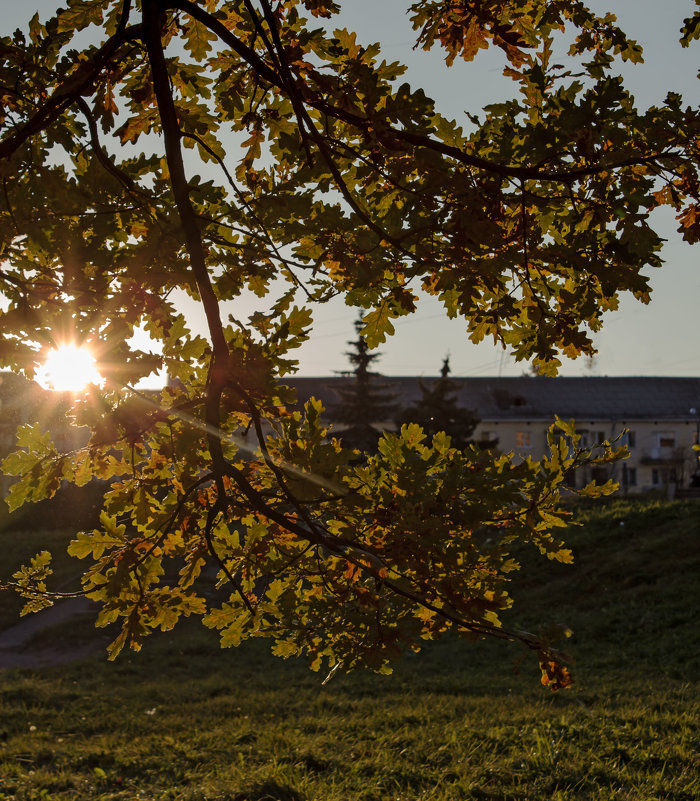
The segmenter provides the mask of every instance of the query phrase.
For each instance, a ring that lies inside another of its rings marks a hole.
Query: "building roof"
[[[475,410],[481,422],[530,419],[552,420],[555,415],[565,419],[591,420],[602,419],[620,421],[639,419],[695,419],[700,412],[700,378],[674,377],[523,377],[497,378],[449,378],[456,385],[459,405]],[[313,395],[322,400],[327,407],[338,401],[337,389],[354,379],[340,376],[332,377],[285,379],[286,383],[296,388],[300,404]],[[392,377],[380,376],[378,380],[397,395],[397,401],[408,407],[421,396],[420,381],[429,386],[438,378]],[[690,409],[698,410],[692,415]]]
[[[565,419],[573,418],[581,421],[602,419],[622,422],[637,419],[656,419],[695,420],[700,414],[700,378],[680,377],[558,377],[523,377],[488,378],[482,377],[450,378],[456,387],[459,405],[474,410],[481,422],[513,420],[552,420],[555,415]],[[352,382],[352,377],[334,376],[330,377],[297,377],[284,379],[283,383],[293,386],[302,405],[312,395],[319,398],[328,409],[339,401],[338,389]],[[39,404],[46,394],[37,385],[11,373],[0,371],[0,406],[30,408]],[[394,377],[378,376],[377,381],[395,394],[399,405],[410,406],[421,397],[420,382],[430,387],[437,377]],[[692,415],[690,409],[698,410]]]

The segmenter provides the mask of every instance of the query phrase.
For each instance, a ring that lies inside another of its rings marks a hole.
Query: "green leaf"
[[[683,47],[688,47],[693,39],[700,39],[700,11],[696,11],[693,16],[685,19],[681,32],[681,37],[680,41]]]
[[[379,308],[367,313],[362,317],[363,325],[361,333],[370,348],[374,348],[386,341],[387,336],[391,336],[396,332],[391,319],[398,316],[392,312],[388,304],[384,303]]]
[[[212,43],[217,40],[216,34],[209,30],[206,26],[191,18],[184,30],[184,46],[197,62],[202,62],[211,50]]]
[[[67,7],[58,11],[58,25],[57,29],[59,33],[64,32],[80,31],[92,24],[98,24],[102,23],[104,5],[102,3],[91,0],[68,0]]]
[[[126,525],[118,525],[117,519],[103,512],[99,515],[103,530],[96,529],[91,532],[79,532],[76,537],[69,544],[67,550],[68,554],[82,560],[90,555],[95,560],[100,559],[105,551],[124,545],[127,540]]]

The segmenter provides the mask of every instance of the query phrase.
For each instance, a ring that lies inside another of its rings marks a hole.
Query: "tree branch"
[[[231,188],[241,204],[261,230],[264,235],[255,237],[269,246],[275,257],[285,266],[297,287],[301,289],[306,295],[311,300],[311,294],[305,285],[293,271],[290,261],[282,256],[272,236],[265,225],[245,198],[233,179],[232,175],[219,155],[196,134],[181,131],[181,135],[197,142],[218,164]],[[248,236],[253,236],[252,232],[242,231]],[[215,221],[216,224],[222,224]]]
[[[212,342],[214,358],[212,378],[216,388],[208,404],[207,423],[219,427],[218,402],[227,371],[228,348],[223,330],[218,301],[213,289],[207,267],[203,244],[197,216],[191,203],[180,143],[181,136],[161,39],[160,8],[157,0],[143,0],[143,21],[146,44],[156,99],[163,133],[171,184],[179,217],[182,224],[191,267],[205,313]]]
[[[141,32],[141,25],[127,26],[130,9],[130,2],[126,1],[117,30],[97,51],[91,60],[80,64],[75,72],[58,85],[50,97],[42,104],[37,112],[20,128],[0,143],[0,159],[8,158],[31,137],[50,126],[77,98],[90,93],[95,78],[117,52],[120,46]]]
[[[628,166],[657,164],[660,160],[681,158],[676,154],[665,151],[617,161],[612,160],[595,166],[559,170],[543,170],[537,167],[525,167],[501,164],[467,153],[455,146],[446,144],[428,135],[395,128],[382,120],[382,124],[391,138],[412,146],[429,149],[454,159],[460,163],[505,177],[524,179],[533,179],[563,183],[573,180]],[[167,7],[182,10],[201,22],[244,59],[259,76],[283,91],[289,93],[290,87],[283,77],[270,67],[254,50],[243,43],[216,18],[189,0],[172,0]],[[297,92],[301,90],[304,102],[329,116],[366,132],[371,129],[376,137],[375,120],[334,106],[305,85],[295,88]]]
[[[128,175],[116,166],[103,147],[100,141],[99,134],[96,123],[89,106],[81,95],[75,98],[75,103],[83,114],[87,122],[90,134],[91,146],[96,156],[106,171],[119,181],[127,190],[132,195],[136,195],[144,199],[149,199],[147,193]]]
[[[250,601],[243,591],[239,581],[230,571],[227,565],[217,552],[212,540],[212,528],[216,519],[223,509],[227,504],[226,498],[220,496],[208,512],[204,530],[204,534],[208,549],[210,553],[217,563],[241,599],[251,615],[255,614],[254,610]]]

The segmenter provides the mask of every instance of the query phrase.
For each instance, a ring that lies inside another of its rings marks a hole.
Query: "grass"
[[[337,677],[326,687],[301,664],[272,659],[260,642],[221,652],[210,633],[191,625],[146,643],[143,651],[109,664],[96,658],[52,670],[6,672],[0,692],[0,800],[22,801],[38,799],[177,799],[181,801],[351,801],[499,799],[602,799],[688,801],[700,797],[698,762],[697,628],[700,503],[620,502],[578,511],[584,525],[566,535],[577,556],[574,568],[532,561],[514,590],[518,605],[516,623],[564,621],[575,630],[571,649],[577,660],[575,689],[553,695],[539,686],[536,667],[528,660],[515,670],[519,650],[500,643],[442,642],[403,662],[389,678],[365,674]]]

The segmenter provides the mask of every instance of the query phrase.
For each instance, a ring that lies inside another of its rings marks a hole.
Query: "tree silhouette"
[[[398,407],[395,396],[377,373],[370,371],[369,366],[380,357],[380,353],[371,352],[361,332],[363,325],[361,318],[355,324],[357,338],[347,343],[352,349],[345,354],[353,366],[352,370],[341,371],[341,374],[352,378],[352,382],[336,389],[340,400],[330,408],[330,418],[345,425],[338,435],[346,446],[368,452],[375,452],[381,429],[376,424],[383,424],[392,419]]]
[[[450,436],[452,446],[463,450],[470,442],[470,438],[479,421],[474,411],[459,406],[457,399],[457,385],[450,378],[449,355],[443,359],[440,378],[428,388],[421,379],[419,383],[422,398],[402,411],[397,420],[400,425],[413,422],[419,424],[430,438],[441,430]]]

